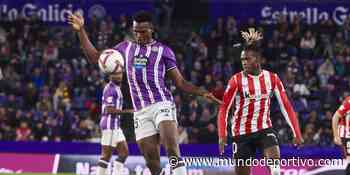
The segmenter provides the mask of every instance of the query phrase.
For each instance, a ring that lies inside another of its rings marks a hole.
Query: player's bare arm
[[[124,109],[122,110],[114,108],[116,107],[109,106],[105,108],[106,112],[110,114],[130,114],[134,112],[134,110],[132,109]]]
[[[98,63],[98,59],[100,54],[90,41],[86,32],[84,28],[84,20],[83,16],[79,13],[75,13],[75,14],[70,13],[68,16],[68,22],[72,27],[75,32],[77,32],[83,51],[87,58],[90,63]]]
[[[223,103],[220,101],[222,100],[217,99],[214,95],[206,90],[200,88],[185,80],[177,68],[176,68],[169,70],[168,73],[170,77],[175,83],[176,87],[187,93],[193,94],[195,95],[202,96],[209,100],[213,101],[219,104]]]
[[[299,145],[300,145],[304,142],[302,136],[301,131],[299,125],[299,121],[297,116],[289,100],[285,90],[284,86],[282,82],[278,77],[276,74],[275,77],[276,84],[275,91],[275,95],[277,98],[278,103],[280,107],[281,111],[286,111],[282,113],[284,117],[286,120],[287,122],[289,119],[290,123],[289,124],[293,132],[294,138],[293,140],[294,144]]]
[[[232,105],[231,101],[233,101],[230,99],[234,98],[237,91],[237,87],[236,84],[235,79],[234,77],[230,79],[229,84],[226,89],[223,97],[223,101],[221,105],[220,106],[218,115],[217,120],[218,131],[219,143],[219,148],[220,154],[224,154],[224,149],[227,143],[227,120],[229,111]]]
[[[339,135],[338,128],[339,119],[342,117],[338,112],[336,112],[333,117],[332,120],[332,127],[334,139],[334,143],[338,145],[342,145],[341,139]]]

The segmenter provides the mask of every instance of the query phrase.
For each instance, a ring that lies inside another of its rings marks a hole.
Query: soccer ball
[[[98,61],[99,67],[102,72],[108,74],[118,71],[121,71],[124,66],[124,58],[122,54],[118,51],[114,49],[105,49],[101,54]]]

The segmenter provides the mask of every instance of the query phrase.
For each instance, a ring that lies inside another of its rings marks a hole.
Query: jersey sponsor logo
[[[141,69],[146,68],[148,61],[147,57],[146,57],[142,55],[138,55],[140,56],[135,56],[134,58],[134,62],[133,64],[136,69]]]
[[[271,93],[259,94],[250,94],[250,93],[246,91],[243,93],[244,97],[245,98],[250,99],[254,99],[258,100],[263,99],[267,99],[271,97]]]

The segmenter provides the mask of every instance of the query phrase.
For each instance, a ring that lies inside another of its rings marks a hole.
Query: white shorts
[[[108,129],[106,130],[102,130],[102,132],[101,145],[105,146],[109,146],[116,147],[118,143],[126,140],[122,130],[120,129],[112,130]]]
[[[158,134],[159,132],[159,123],[163,121],[169,121],[169,120],[178,122],[177,121],[176,114],[176,107],[174,103],[169,101],[164,101],[166,102],[159,102],[148,106],[138,111],[134,112],[134,124],[136,141],[137,141],[143,138]]]

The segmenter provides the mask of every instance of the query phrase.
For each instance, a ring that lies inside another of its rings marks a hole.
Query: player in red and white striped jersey
[[[339,108],[335,113],[332,120],[332,125],[334,137],[334,140],[335,144],[339,145],[344,147],[346,151],[346,156],[350,161],[350,96],[349,96],[344,99],[344,100],[342,104]]]
[[[349,162],[350,158],[350,96],[347,96],[343,101],[341,106],[338,109],[333,116],[332,122],[332,126],[335,144],[342,146],[344,153],[344,158],[346,158]],[[346,174],[350,174],[350,164],[348,164],[346,168]]]
[[[276,74],[266,70],[261,69],[260,62],[260,54],[253,43],[245,47],[241,54],[241,60],[244,71],[234,74],[229,82],[223,98],[223,103],[220,107],[218,118],[218,129],[220,148],[220,152],[223,153],[227,138],[227,120],[229,111],[233,105],[235,110],[231,121],[232,125],[232,133],[234,140],[234,145],[236,149],[234,157],[241,159],[254,158],[257,149],[261,149],[267,158],[279,159],[280,155],[276,133],[272,128],[270,116],[270,104],[272,95],[276,96],[283,115],[292,129],[296,143],[302,143],[302,138],[297,117],[288,99],[282,82]],[[236,168],[236,174],[245,175],[250,175],[250,167],[241,166]],[[279,167],[270,167],[272,175],[279,174]],[[251,34],[257,37],[260,33]],[[247,43],[250,38],[245,37]]]

